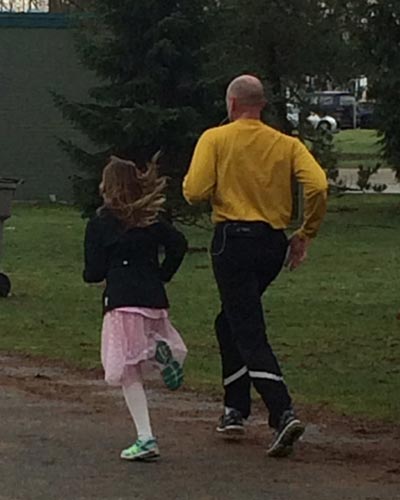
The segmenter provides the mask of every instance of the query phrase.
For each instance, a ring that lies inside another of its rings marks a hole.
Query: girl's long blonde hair
[[[156,222],[166,200],[164,192],[168,178],[158,175],[157,154],[143,171],[136,167],[135,163],[112,155],[109,162],[104,169],[100,190],[104,203],[103,207],[109,210],[123,223],[126,228],[141,227],[146,227]]]

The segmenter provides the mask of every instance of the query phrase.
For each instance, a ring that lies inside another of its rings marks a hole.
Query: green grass
[[[355,130],[345,130],[336,134],[334,143],[339,155],[339,168],[350,168],[357,169],[361,164],[367,167],[373,167],[379,162],[382,166],[386,166],[380,155],[381,151],[381,147],[378,142],[379,140],[376,130],[353,129]]]
[[[313,245],[308,263],[296,273],[283,272],[280,278],[271,288],[265,300],[270,339],[282,363],[288,383],[298,400],[314,403],[325,403],[344,412],[398,420],[400,416],[400,322],[395,318],[400,306],[400,196],[359,195],[332,200],[328,217],[320,236]],[[44,207],[16,206],[5,233],[6,251],[3,266],[13,279],[14,296],[0,302],[0,350],[32,353],[66,360],[85,368],[99,365],[99,335],[101,324],[100,290],[86,286],[81,282],[83,222],[74,210],[64,207]],[[174,323],[182,333],[190,349],[186,370],[188,386],[198,389],[214,390],[220,387],[219,355],[213,331],[213,321],[218,309],[217,291],[212,278],[209,258],[206,253],[192,253],[186,259],[182,269],[169,288]],[[194,246],[206,246],[211,235],[204,231],[191,229],[186,232]]]
[[[376,130],[354,129],[349,130],[344,130],[335,135],[335,144],[338,150],[343,154],[356,154],[378,156],[380,149],[378,142],[379,139]]]

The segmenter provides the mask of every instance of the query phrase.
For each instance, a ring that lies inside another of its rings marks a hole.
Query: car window
[[[334,97],[332,96],[320,96],[319,99],[319,104],[322,106],[330,106],[334,104]]]
[[[355,99],[353,96],[347,95],[341,95],[340,98],[339,102],[341,106],[350,106],[355,104]]]

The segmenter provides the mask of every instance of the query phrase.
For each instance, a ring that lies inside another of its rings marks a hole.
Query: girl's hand
[[[106,288],[106,282],[104,279],[102,282],[96,283],[90,283],[89,286],[92,287],[96,287],[104,289]]]

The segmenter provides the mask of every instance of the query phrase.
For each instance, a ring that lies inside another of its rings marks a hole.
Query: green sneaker
[[[165,341],[159,341],[156,346],[156,350],[155,357],[156,361],[164,367],[161,372],[163,380],[166,386],[171,390],[176,390],[182,385],[183,381],[183,369],[179,362],[174,359],[170,348]]]
[[[150,438],[149,440],[143,441],[139,439],[130,447],[122,451],[120,457],[121,459],[131,461],[153,461],[159,459],[160,455],[156,439]]]

